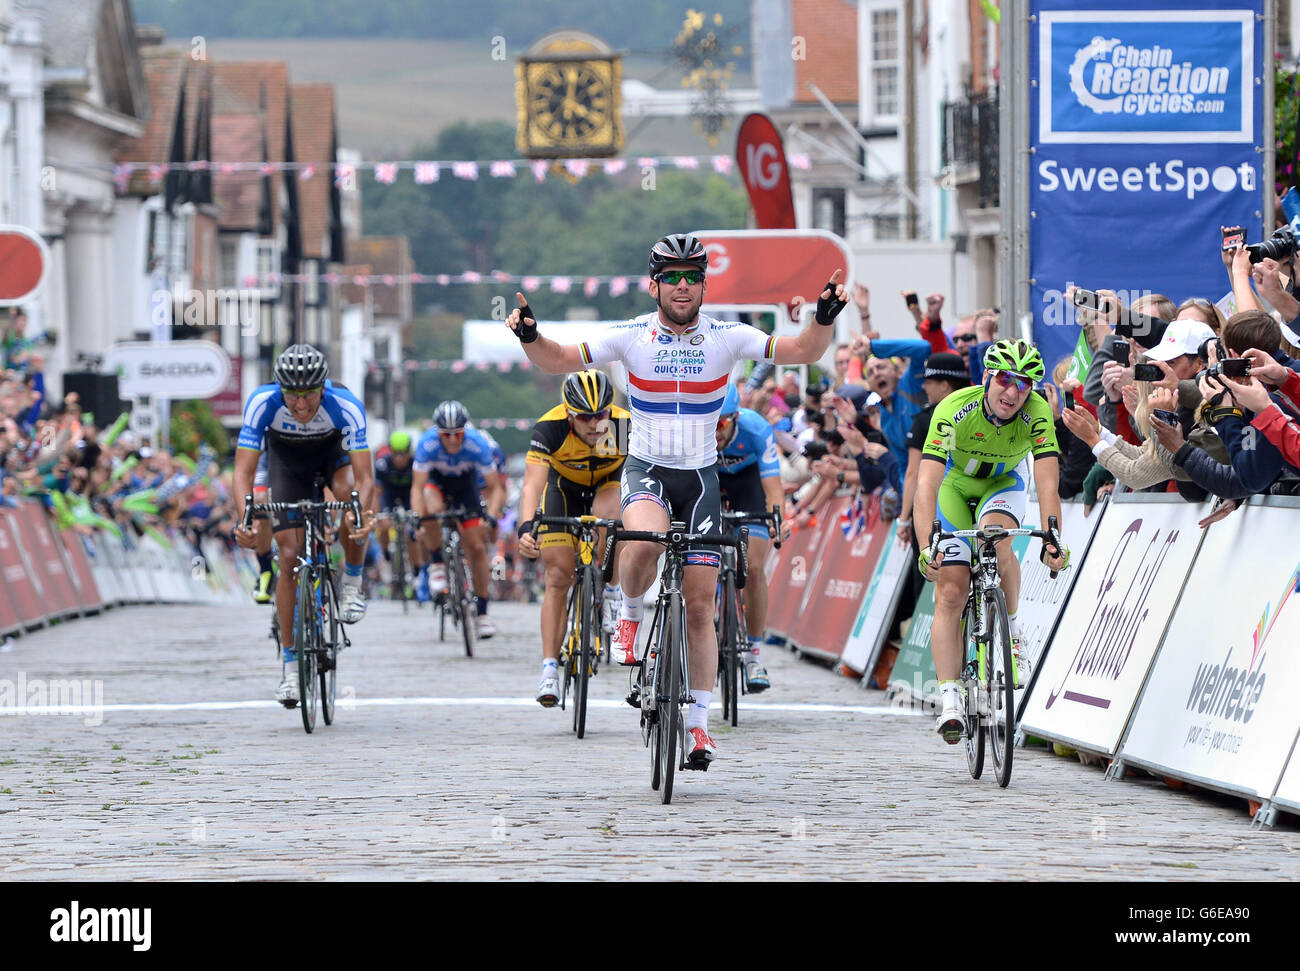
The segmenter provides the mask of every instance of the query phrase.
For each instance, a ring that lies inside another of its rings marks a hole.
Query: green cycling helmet
[[[1041,355],[1034,345],[1021,339],[1005,339],[992,344],[984,355],[984,366],[986,370],[1006,371],[1029,378],[1036,382],[1042,380],[1045,374],[1045,366]]]
[[[411,446],[411,437],[409,433],[405,431],[395,431],[390,435],[388,444],[393,452],[398,453],[404,453],[409,451]]]

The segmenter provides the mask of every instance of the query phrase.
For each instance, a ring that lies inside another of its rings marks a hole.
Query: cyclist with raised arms
[[[367,607],[360,587],[368,537],[373,519],[375,488],[364,406],[351,392],[327,382],[329,370],[325,356],[312,345],[296,344],[283,351],[273,368],[276,382],[257,388],[246,402],[234,469],[234,488],[237,511],[234,535],[239,545],[253,550],[258,544],[258,529],[242,530],[245,496],[252,493],[261,452],[269,451],[269,486],[275,502],[312,501],[314,479],[318,473],[334,496],[347,496],[355,487],[367,522],[353,525],[350,512],[344,515],[339,537],[346,558],[340,593],[341,620],[353,624],[364,616]],[[301,516],[291,513],[276,513],[271,522],[279,552],[279,573],[275,592],[285,669],[275,698],[287,707],[295,707],[299,701],[294,646],[295,570],[302,548]]]
[[[814,363],[825,354],[831,342],[834,318],[848,301],[837,269],[818,299],[815,321],[797,336],[777,338],[749,325],[720,321],[699,312],[706,292],[707,252],[695,236],[676,233],[655,243],[649,257],[649,293],[657,309],[608,329],[600,339],[566,346],[539,335],[536,318],[522,292],[507,321],[533,365],[555,374],[617,361],[627,368],[632,429],[622,475],[621,502],[623,527],[635,531],[666,531],[672,520],[685,522],[689,532],[720,532],[716,429],[730,373],[738,361],[757,360],[781,364]],[[703,770],[716,755],[716,745],[707,732],[709,707],[718,661],[714,612],[719,556],[713,548],[687,551],[683,582],[687,619],[688,666],[693,700],[686,722],[685,765]],[[654,580],[662,547],[655,543],[626,543],[619,552],[624,596],[612,653],[622,664],[636,663],[635,640],[643,609],[642,598]]]
[[[574,579],[574,535],[569,531],[539,525],[537,538],[531,534],[533,516],[571,517],[587,515],[606,518],[618,518],[620,473],[625,459],[631,416],[626,410],[613,405],[613,387],[605,373],[592,369],[568,375],[562,390],[563,403],[546,412],[533,427],[519,506],[518,547],[520,554],[532,560],[540,554],[545,572],[545,590],[541,607],[542,673],[536,700],[544,707],[554,707],[559,701],[558,652],[565,633],[567,596]],[[617,598],[617,587],[606,586],[606,601]]]
[[[416,448],[411,493],[411,509],[421,516],[435,515],[457,505],[468,511],[461,524],[463,547],[469,562],[477,603],[477,635],[485,640],[495,635],[495,628],[487,617],[490,573],[483,516],[485,511],[494,518],[499,517],[505,502],[505,487],[495,468],[490,447],[480,431],[469,427],[469,413],[459,401],[446,400],[434,412],[434,426],[423,434]],[[440,521],[434,519],[423,523],[423,535],[431,554],[429,587],[433,593],[447,590],[446,572],[442,561]],[[480,476],[485,486],[480,489]]]
[[[412,440],[409,432],[398,430],[390,434],[388,452],[377,457],[374,464],[375,476],[381,494],[380,505],[381,510],[408,509],[413,475],[413,461]],[[426,573],[427,557],[417,531],[412,523],[396,541],[407,543],[407,560],[415,574],[417,598],[422,602],[430,600]],[[394,577],[395,583],[405,583],[407,579]]]
[[[777,447],[772,426],[755,411],[740,407],[738,390],[734,384],[729,384],[716,429],[720,494],[735,512],[762,514],[782,506],[784,498]],[[746,585],[742,596],[749,643],[749,658],[745,663],[746,689],[752,693],[760,693],[770,687],[770,679],[760,660],[760,646],[764,635],[767,606],[767,585],[759,579]],[[748,561],[757,571],[766,560],[770,539],[770,528],[764,523],[750,523],[749,528]]]
[[[965,707],[958,681],[962,667],[960,621],[969,592],[973,545],[970,540],[954,539],[943,542],[932,562],[929,555],[932,524],[937,518],[945,532],[993,525],[1016,529],[1023,521],[1026,505],[1027,456],[1032,453],[1040,516],[1044,524],[1050,516],[1060,517],[1058,448],[1051,405],[1032,388],[1046,373],[1041,355],[1031,343],[1018,339],[997,341],[986,351],[984,383],[952,392],[935,407],[923,451],[912,520],[922,542],[919,567],[928,580],[937,582],[931,644],[943,704],[936,729],[946,742],[956,745],[966,731]],[[1027,683],[1028,667],[1020,655],[1020,633],[1016,618],[1021,574],[1010,536],[997,544],[999,572],[1007,606],[1018,685]],[[1069,562],[1069,547],[1062,546],[1059,557],[1042,552],[1043,561],[1053,572],[1063,569]]]

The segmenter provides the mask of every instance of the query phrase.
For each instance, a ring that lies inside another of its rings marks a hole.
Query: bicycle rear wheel
[[[315,729],[317,698],[317,675],[316,654],[320,641],[320,612],[310,570],[304,567],[299,572],[298,594],[295,612],[295,649],[297,656],[299,692],[299,706],[305,731],[310,734]]]
[[[337,600],[337,591],[331,578],[326,578],[322,583],[322,594],[326,610],[327,622],[324,629],[325,637],[319,657],[319,674],[322,718],[327,726],[333,724],[335,713],[336,687],[336,672],[339,646],[342,634],[339,608]]]
[[[399,528],[394,530],[394,549],[392,562],[394,588],[397,592],[397,598],[401,600],[404,615],[408,613],[408,605],[406,591],[406,541],[404,530]]]
[[[460,544],[455,544],[451,551],[450,562],[447,567],[449,586],[449,594],[452,599],[452,607],[460,624],[467,657],[472,657],[476,639],[476,614],[473,595],[468,581],[464,556]]]
[[[736,594],[733,577],[729,573],[723,581],[722,627],[718,640],[722,663],[720,674],[722,679],[723,707],[723,718],[735,727],[738,720],[738,657],[736,649],[738,618],[736,612]]]
[[[973,779],[979,779],[982,774],[985,757],[985,735],[978,704],[978,693],[981,687],[978,677],[967,677],[967,668],[963,667],[962,682],[967,691],[967,710],[968,734],[965,743],[969,769]],[[968,603],[962,619],[963,663],[968,666],[977,661],[979,647],[975,634],[976,623],[973,598]]]
[[[669,608],[657,663],[659,671],[658,715],[657,726],[659,737],[659,771],[662,778],[661,801],[665,805],[671,802],[675,772],[678,767],[678,745],[681,728],[680,704],[682,692],[680,682],[682,674],[679,663],[680,649],[685,632],[682,620],[683,611],[680,593],[672,593],[670,597]]]
[[[1011,778],[1015,730],[1014,665],[1004,593],[998,588],[987,596],[985,608],[987,612],[989,632],[985,681],[989,702],[987,725],[993,767],[999,786],[1006,788]]]

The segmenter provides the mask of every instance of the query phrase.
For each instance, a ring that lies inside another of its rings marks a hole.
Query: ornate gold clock
[[[517,69],[518,149],[528,157],[599,157],[617,154],[624,142],[620,100],[621,60],[602,41],[578,31],[559,31],[540,39],[521,59]]]

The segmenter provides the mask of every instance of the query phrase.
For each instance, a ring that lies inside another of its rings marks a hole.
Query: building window
[[[841,188],[813,188],[812,193],[812,222],[814,228],[830,231],[842,237],[846,236],[845,197],[845,190]]]
[[[903,230],[902,218],[895,214],[877,215],[872,217],[873,236],[875,240],[898,240],[903,238],[902,228]]]
[[[901,109],[902,37],[902,15],[899,3],[890,1],[867,5],[861,46],[867,55],[863,76],[867,90],[863,94],[863,102],[871,116],[871,123],[880,124],[896,121]]]

